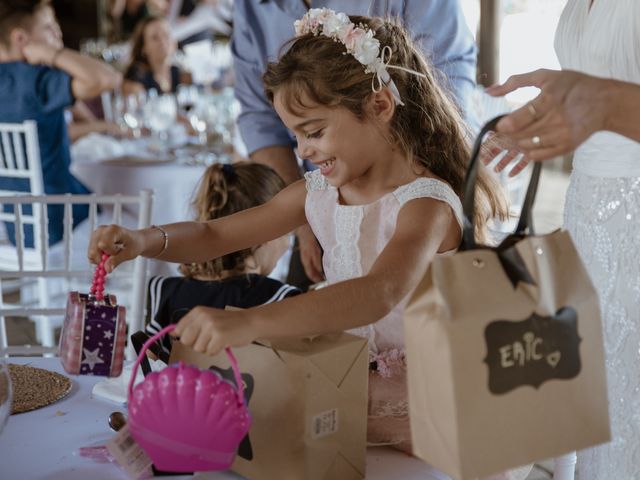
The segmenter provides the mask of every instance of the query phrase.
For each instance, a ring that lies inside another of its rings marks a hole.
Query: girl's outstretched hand
[[[102,252],[109,253],[110,257],[105,264],[105,269],[107,273],[111,273],[119,264],[132,259],[143,253],[143,246],[142,235],[140,231],[133,231],[117,225],[99,226],[92,234],[88,250],[88,258],[91,263],[100,264]]]
[[[200,306],[194,308],[180,320],[171,336],[180,337],[181,342],[198,352],[214,356],[226,347],[235,347],[247,345],[254,341],[257,337],[246,311],[238,310],[231,311],[208,307]]]

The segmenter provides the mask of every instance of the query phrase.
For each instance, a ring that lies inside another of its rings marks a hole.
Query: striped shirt
[[[150,279],[148,284],[145,323],[145,333],[152,335],[171,323],[176,323],[195,306],[205,306],[223,309],[228,306],[247,308],[278,301],[302,293],[297,288],[265,276],[253,274],[232,277],[218,281],[205,281],[182,277],[167,277],[157,276]],[[166,351],[170,350],[171,340],[168,336],[163,341],[163,347]]]

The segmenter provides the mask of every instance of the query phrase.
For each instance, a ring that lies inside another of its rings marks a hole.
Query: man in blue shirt
[[[413,35],[413,39],[442,74],[442,85],[466,115],[468,123],[475,124],[475,119],[469,117],[469,102],[475,83],[477,49],[473,37],[466,24],[458,0],[294,0],[235,0],[234,27],[232,42],[236,80],[235,91],[242,108],[238,121],[239,129],[252,160],[273,167],[288,184],[301,177],[294,151],[295,141],[265,97],[262,81],[262,76],[268,62],[277,60],[282,45],[294,35],[294,21],[301,18],[309,8],[328,8],[354,15],[399,17]],[[321,251],[309,227],[304,225],[297,232],[302,264],[307,275],[314,282],[322,280]],[[301,285],[290,277],[288,282]]]
[[[70,159],[69,141],[63,111],[78,99],[93,98],[105,90],[116,88],[121,83],[121,76],[107,64],[62,47],[60,28],[48,0],[0,0],[0,106],[0,122],[17,123],[32,119],[37,123],[44,192],[49,195],[66,193],[79,194],[89,193],[88,189],[70,174]],[[63,233],[63,206],[48,206],[49,230],[49,245],[61,240]],[[30,191],[31,187],[26,180],[12,178],[0,178],[0,189],[15,191]],[[88,206],[73,206],[74,226],[88,216]],[[27,246],[32,243],[32,238],[25,238]],[[13,233],[12,225],[8,225],[10,237]]]

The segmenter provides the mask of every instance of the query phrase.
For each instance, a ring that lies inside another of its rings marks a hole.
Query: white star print
[[[104,361],[98,357],[99,352],[99,348],[97,348],[91,352],[84,347],[83,350],[85,357],[81,364],[87,364],[92,371],[96,364],[104,363]]]
[[[109,340],[112,338],[113,334],[113,332],[109,331],[104,331],[103,333],[105,338]]]

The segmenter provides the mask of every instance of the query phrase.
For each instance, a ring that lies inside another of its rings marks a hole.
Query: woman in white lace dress
[[[599,294],[604,328],[612,439],[611,443],[578,453],[578,475],[585,479],[640,479],[640,49],[640,0],[569,0],[560,20],[556,36],[556,51],[565,72],[540,71],[513,77],[501,86],[491,88],[488,92],[499,96],[522,86],[535,85],[541,89],[541,95],[508,117],[499,127],[502,132],[512,135],[531,159],[544,160],[575,149],[574,165],[565,205],[565,226],[570,232]]]

